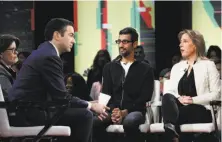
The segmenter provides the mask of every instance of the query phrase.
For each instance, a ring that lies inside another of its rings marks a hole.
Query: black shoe
[[[179,134],[177,133],[174,125],[170,123],[166,123],[168,124],[164,124],[164,128],[166,133],[170,135],[171,137],[175,137],[178,138],[179,136]]]

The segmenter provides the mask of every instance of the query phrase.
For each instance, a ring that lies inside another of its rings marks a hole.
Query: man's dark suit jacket
[[[26,101],[47,101],[48,96],[46,95],[49,95],[51,99],[57,101],[65,99],[70,99],[70,95],[67,92],[64,81],[62,60],[60,58],[57,54],[56,50],[50,42],[46,41],[39,46],[37,50],[33,51],[33,52],[25,61],[14,83],[12,88],[9,92],[9,101],[21,101],[19,100]],[[74,96],[71,100],[72,104],[72,107],[85,108],[88,106],[88,103],[85,101],[75,97]]]

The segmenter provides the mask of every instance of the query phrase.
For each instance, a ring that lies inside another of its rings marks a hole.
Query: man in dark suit
[[[50,98],[56,101],[60,101],[66,99],[70,99],[72,108],[69,108],[60,119],[57,123],[60,125],[66,125],[71,127],[71,135],[68,139],[62,141],[88,142],[91,133],[93,116],[90,109],[94,111],[99,114],[105,114],[106,116],[104,109],[109,109],[105,106],[97,103],[88,102],[75,97],[71,97],[67,92],[64,82],[63,73],[63,68],[62,61],[59,55],[65,52],[70,52],[73,45],[75,43],[73,23],[65,19],[59,18],[55,18],[48,22],[45,29],[45,38],[46,42],[42,43],[26,60],[24,63],[12,88],[9,92],[9,101],[38,101],[43,102]],[[13,125],[40,125],[44,124],[45,117],[45,113],[39,110],[31,109],[32,110],[18,111],[16,114],[18,118],[19,123]]]

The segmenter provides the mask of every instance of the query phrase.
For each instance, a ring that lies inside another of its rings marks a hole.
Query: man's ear
[[[59,32],[57,31],[56,30],[53,34],[53,39],[58,40],[61,36]]]
[[[135,41],[133,44],[134,50],[138,45],[138,41]]]

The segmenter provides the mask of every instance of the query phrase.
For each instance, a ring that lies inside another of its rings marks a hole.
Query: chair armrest
[[[210,105],[213,106],[221,106],[221,101],[220,100],[216,100],[214,101],[210,101]]]
[[[6,108],[23,109],[30,109],[35,108],[44,110],[55,109],[57,110],[53,117],[49,119],[49,117],[44,127],[43,128],[34,139],[33,141],[39,141],[43,135],[47,132],[50,127],[55,124],[58,120],[71,105],[69,104],[71,104],[69,100],[60,100],[59,102],[55,101],[40,102],[26,101],[22,101],[6,102],[0,101],[0,108]]]
[[[150,124],[153,123],[158,123],[160,120],[160,113],[159,115],[160,111],[160,107],[162,106],[162,102],[160,101],[149,101],[148,103],[147,101],[146,108],[147,106],[147,111],[149,115],[148,117]]]
[[[217,114],[219,109],[220,112],[221,105],[221,101],[219,100],[213,100],[215,101],[210,101],[211,109],[210,108],[211,111],[212,119],[215,129],[215,130],[218,134],[219,131],[218,126],[217,119],[218,115],[220,120],[220,114]]]
[[[162,106],[162,102],[160,101],[150,101],[146,103],[146,107],[158,107]]]

